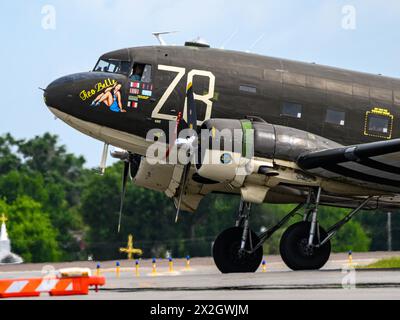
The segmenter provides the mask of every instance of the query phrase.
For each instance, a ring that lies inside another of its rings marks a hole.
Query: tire
[[[213,258],[218,269],[223,273],[252,273],[256,272],[261,263],[263,256],[263,250],[262,246],[256,250],[253,254],[243,253],[239,253],[243,231],[243,228],[239,227],[233,227],[222,232],[216,239],[213,246]],[[259,241],[258,236],[252,231],[250,231],[253,245],[254,247]],[[246,249],[251,248],[248,240],[246,244]]]
[[[301,270],[319,270],[326,264],[329,259],[331,251],[331,245],[330,241],[326,242],[322,247],[316,248],[308,248],[308,242],[311,225],[311,222],[299,222],[289,227],[284,233],[280,242],[280,253],[283,260],[288,267],[294,271]],[[328,235],[323,228],[319,227],[320,238],[323,239]],[[318,240],[317,234],[314,239],[314,243],[316,244]]]

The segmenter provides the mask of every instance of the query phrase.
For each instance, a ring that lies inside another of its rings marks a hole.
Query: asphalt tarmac
[[[97,292],[93,291],[87,296],[59,297],[50,297],[46,294],[34,299],[50,299],[54,300],[71,299],[128,300],[250,300],[299,299],[313,300],[326,299],[374,299],[395,300],[400,299],[400,270],[359,270],[349,266],[347,254],[333,254],[330,260],[323,270],[318,271],[296,272],[290,271],[283,263],[279,256],[273,256],[265,257],[267,263],[265,272],[261,267],[255,274],[221,274],[214,265],[212,258],[193,258],[188,269],[186,265],[186,260],[182,259],[174,260],[172,272],[168,260],[158,260],[154,273],[151,260],[144,260],[140,262],[139,277],[136,273],[135,261],[120,261],[121,267],[119,277],[116,272],[116,261],[101,262],[101,273],[106,279],[106,285]],[[87,267],[93,269],[94,275],[97,262],[84,262],[66,263],[49,265],[43,264],[29,264],[0,266],[0,279],[36,277],[43,276],[45,272],[62,268],[79,267]],[[353,253],[353,264],[360,266],[365,265],[385,257],[400,256],[400,252],[384,253]]]

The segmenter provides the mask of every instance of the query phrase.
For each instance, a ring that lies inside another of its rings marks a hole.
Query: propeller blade
[[[124,167],[122,185],[122,189],[120,207],[119,218],[118,229],[118,233],[120,233],[122,216],[124,202],[125,198],[126,190],[126,186],[128,179],[130,168],[130,162],[124,162]]]
[[[177,223],[179,218],[181,205],[183,196],[186,186],[187,175],[188,175],[191,166],[190,162],[189,164],[185,166],[184,171],[182,177],[181,184],[181,188],[179,196],[179,198],[177,206],[177,211],[175,221],[175,223]]]
[[[180,192],[182,193],[180,193],[178,202],[176,215],[175,219],[175,223],[177,223],[179,219],[180,211],[181,203],[183,195],[183,191]]]
[[[192,83],[189,83],[187,89],[187,106],[186,115],[187,121],[189,128],[197,132],[197,114],[196,103],[195,103],[193,87]],[[178,221],[182,202],[183,195],[186,187],[187,176],[188,176],[191,166],[191,158],[188,164],[184,166],[184,171],[182,176],[180,192],[178,200],[176,217],[175,220],[175,224]],[[177,139],[175,143],[176,143],[180,146],[188,145],[193,147],[196,137],[190,137],[186,139]],[[178,117],[179,120],[179,114]]]
[[[188,124],[190,129],[197,131],[197,110],[195,101],[194,96],[193,87],[192,83],[189,83],[187,89],[187,118]]]

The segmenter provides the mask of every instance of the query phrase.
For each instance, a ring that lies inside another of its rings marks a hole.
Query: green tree
[[[17,149],[20,142],[14,139],[9,133],[5,135],[0,137],[0,175],[9,172],[9,171],[19,169],[21,165],[21,160],[16,153],[16,149]]]
[[[357,252],[362,252],[369,251],[371,243],[371,239],[365,229],[360,222],[354,219],[349,222],[336,234],[332,240],[332,250],[335,252],[346,252],[350,250]],[[334,225],[338,221],[342,219],[349,211],[349,210],[331,207],[322,207],[320,221],[322,226],[326,229]]]
[[[174,238],[177,242],[182,236],[179,229],[172,228],[175,211],[172,202],[164,194],[136,187],[129,183],[125,201],[121,233],[117,232],[120,197],[122,164],[119,163],[107,169],[105,176],[101,177],[97,175],[90,176],[83,192],[82,205],[81,209],[85,223],[90,227],[87,236],[90,252],[94,253],[96,258],[114,258],[118,256],[118,248],[126,243],[127,235],[133,232],[134,238],[141,240],[135,244],[144,248],[146,256],[156,255],[165,248],[166,241]]]
[[[58,137],[47,133],[29,140],[16,140],[8,134],[0,138],[0,153],[9,160],[0,162],[0,184],[0,197],[4,198],[9,204],[13,202],[21,195],[27,195],[40,204],[44,211],[48,212],[53,226],[57,231],[57,240],[62,251],[64,261],[80,258],[80,251],[78,240],[83,237],[84,227],[79,209],[82,188],[88,172],[83,166],[85,159],[67,153],[65,147],[58,145]]]
[[[51,223],[49,215],[41,209],[41,205],[32,199],[26,196],[20,196],[12,204],[8,204],[4,200],[0,200],[0,211],[6,213],[9,219],[8,228],[9,236],[11,240],[13,251],[22,256],[25,262],[50,262],[59,261],[61,257],[61,253],[58,246],[57,239],[57,233]]]
[[[379,210],[377,211],[365,211],[361,213],[357,216],[355,220],[360,222],[365,230],[370,236],[372,241],[370,249],[372,251],[386,251],[388,248],[388,230],[387,226],[388,218],[387,212]],[[392,233],[392,245],[394,250],[398,250],[400,247],[400,211],[392,211],[391,221]]]
[[[87,172],[83,167],[85,160],[82,156],[78,157],[67,152],[65,146],[60,146],[58,142],[58,136],[46,133],[42,136],[37,136],[33,139],[18,142],[18,150],[24,160],[24,164],[27,170],[31,172],[40,172],[44,178],[46,183],[54,183],[63,185],[65,192],[65,198],[70,206],[74,206],[80,204],[80,188],[76,187],[81,185],[86,176]]]

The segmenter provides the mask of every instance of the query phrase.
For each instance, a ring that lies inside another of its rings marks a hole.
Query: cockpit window
[[[130,67],[130,62],[128,61],[113,60],[111,59],[106,60],[104,59],[100,59],[94,69],[95,72],[100,72],[117,73],[128,74]]]

